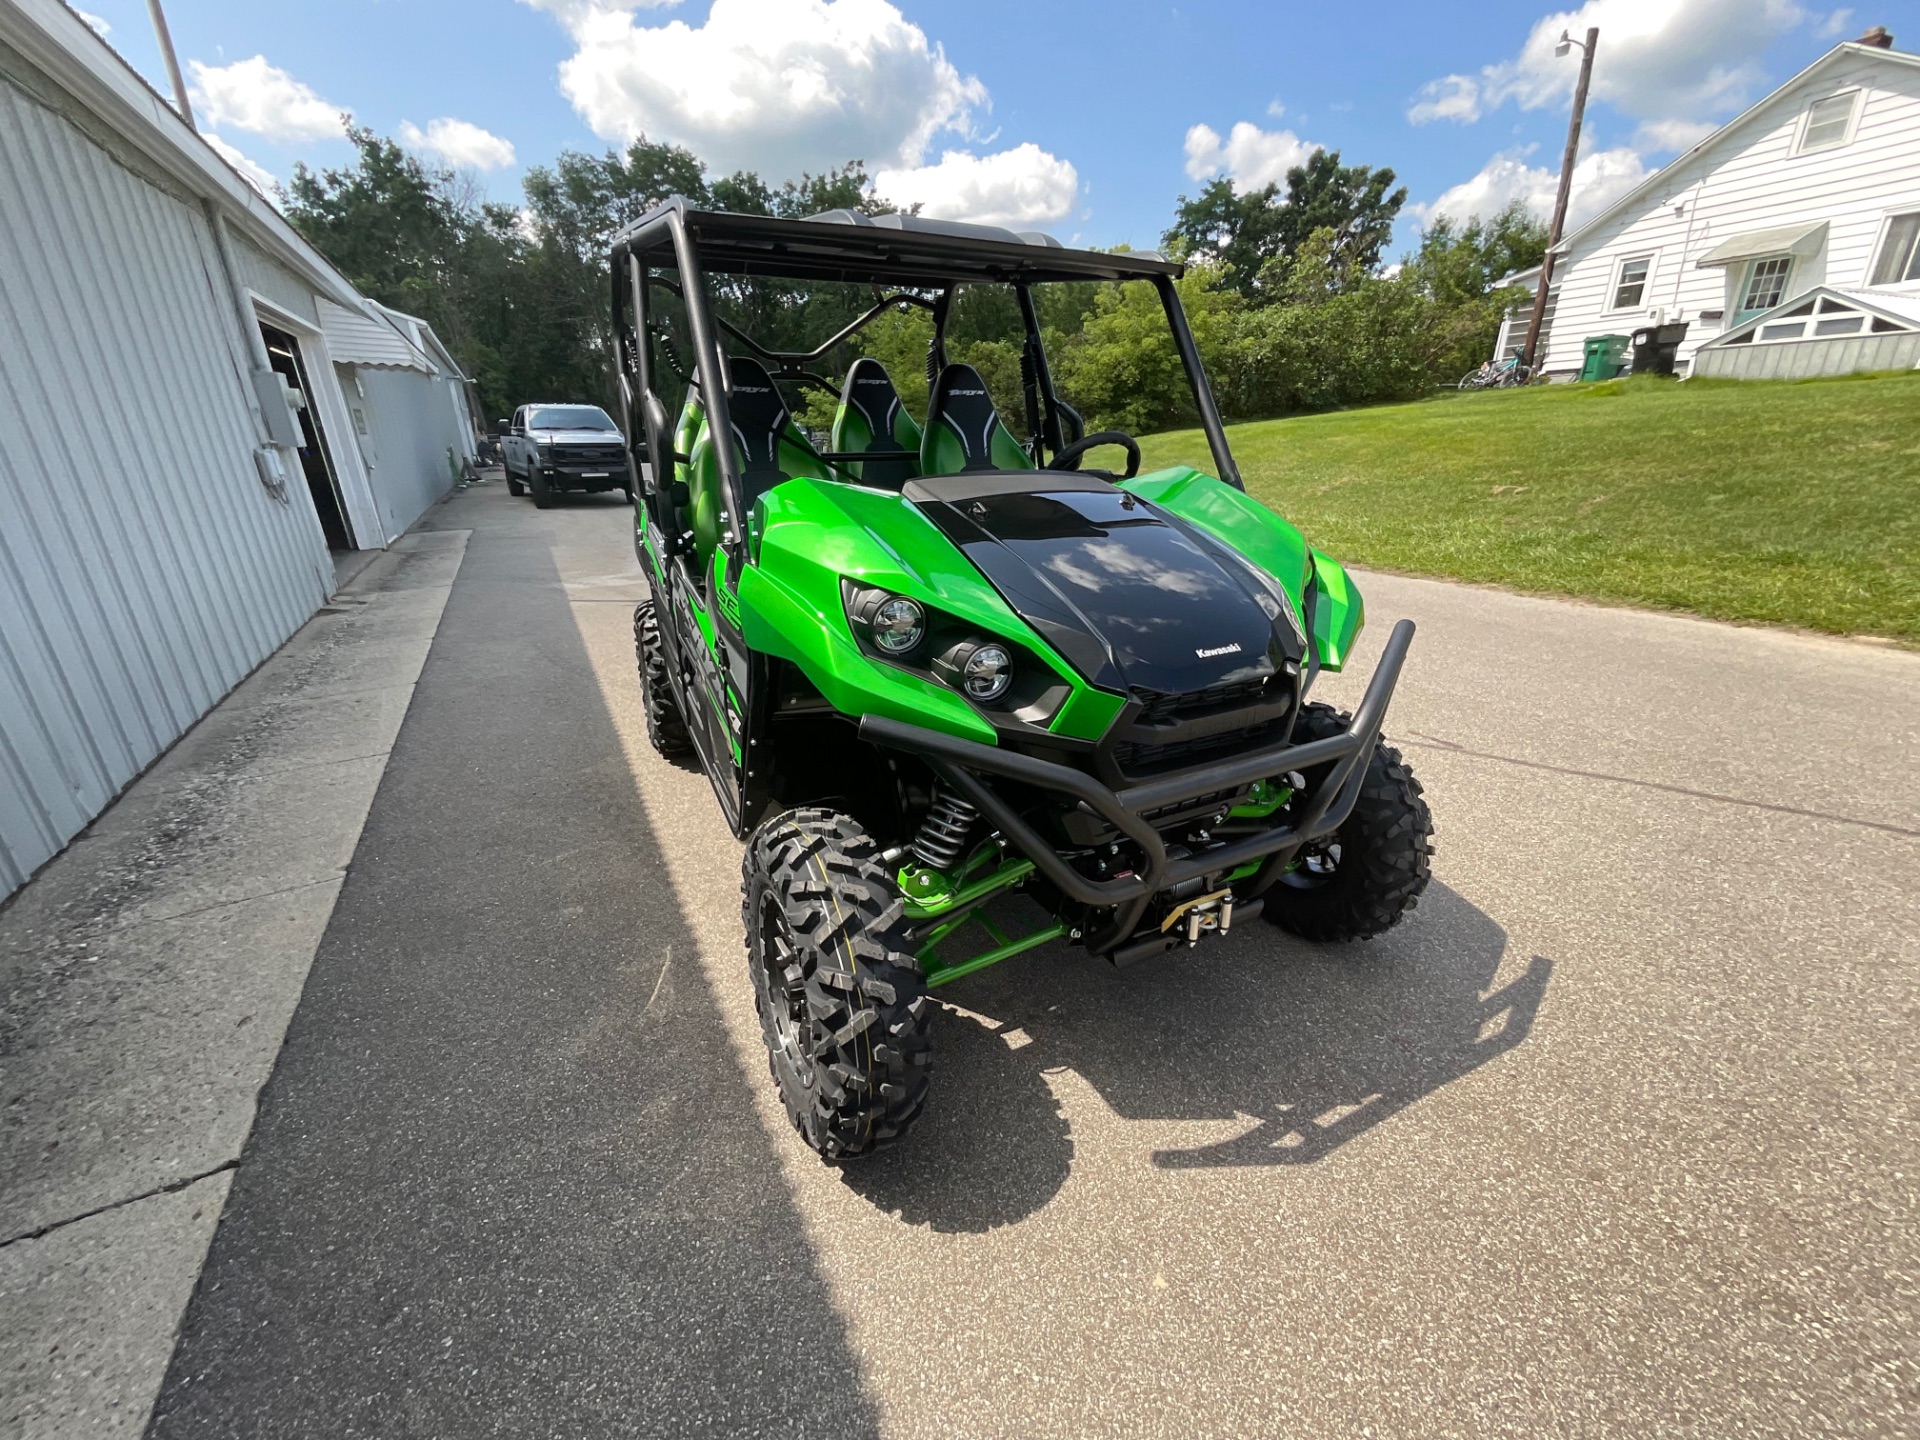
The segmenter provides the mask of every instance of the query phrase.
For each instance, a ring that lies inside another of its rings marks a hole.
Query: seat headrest
[[[788,406],[772,378],[759,362],[746,357],[733,357],[728,360],[730,382],[728,412],[743,458],[744,473],[779,471],[779,446],[791,422]]]
[[[865,484],[896,489],[919,474],[920,426],[903,412],[899,393],[882,363],[865,356],[855,361],[848,372],[833,429],[833,449],[877,457],[858,461],[853,472]],[[901,438],[903,431],[911,439],[911,445]]]
[[[894,432],[901,407],[899,394],[886,369],[878,360],[865,357],[855,360],[846,377],[843,398],[849,409],[857,411],[865,422],[872,437],[864,449],[874,452],[895,452],[903,449]]]
[[[995,405],[982,376],[974,367],[963,363],[950,363],[940,371],[930,395],[927,430],[930,443],[936,432],[944,432],[958,443],[964,459],[963,471],[1002,469],[994,454],[994,432],[1003,428]]]

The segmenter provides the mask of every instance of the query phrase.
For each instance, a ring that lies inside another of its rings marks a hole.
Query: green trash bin
[[[1610,379],[1619,374],[1624,367],[1626,355],[1631,341],[1628,335],[1607,334],[1588,337],[1584,344],[1584,362],[1580,377],[1581,381],[1598,381]]]

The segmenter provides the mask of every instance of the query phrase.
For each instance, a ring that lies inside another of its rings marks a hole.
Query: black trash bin
[[[1673,376],[1675,370],[1677,351],[1689,328],[1688,323],[1682,322],[1649,327],[1635,331],[1632,336],[1632,373]]]

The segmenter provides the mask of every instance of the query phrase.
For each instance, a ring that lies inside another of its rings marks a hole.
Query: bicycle
[[[1475,391],[1485,389],[1518,387],[1528,383],[1532,375],[1531,369],[1521,363],[1517,355],[1503,361],[1491,360],[1464,376],[1456,385],[1460,391]]]

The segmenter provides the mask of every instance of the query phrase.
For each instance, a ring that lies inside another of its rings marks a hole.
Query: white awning
[[[1829,223],[1825,220],[1743,233],[1732,237],[1715,246],[1696,261],[1697,268],[1726,266],[1766,256],[1787,254],[1806,256],[1816,253],[1825,239]]]
[[[435,368],[426,356],[393,326],[363,312],[356,312],[318,297],[319,317],[330,355],[336,363],[389,368],[407,368],[431,374]]]

